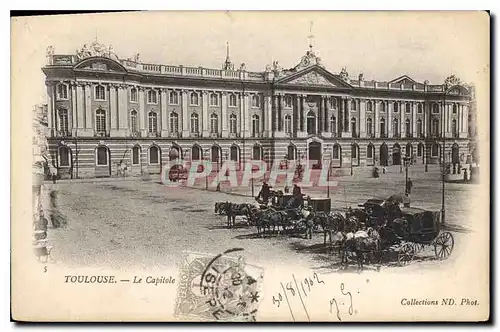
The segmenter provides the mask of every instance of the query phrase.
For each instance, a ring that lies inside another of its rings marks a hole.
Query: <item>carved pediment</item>
[[[113,60],[106,58],[96,57],[94,58],[89,58],[82,61],[74,67],[76,69],[80,69],[97,71],[116,72],[124,73],[126,70],[121,64]]]
[[[407,75],[403,75],[389,82],[389,83],[394,84],[400,84],[409,85],[415,84],[419,83],[417,82],[408,76]]]
[[[327,86],[333,87],[337,86],[336,84],[332,83],[332,81],[327,78],[323,75],[315,71],[311,71],[309,72],[304,74],[298,77],[287,82],[289,84],[304,85]]]

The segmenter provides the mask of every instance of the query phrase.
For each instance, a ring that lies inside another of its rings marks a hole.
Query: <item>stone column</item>
[[[366,100],[363,100],[363,102],[360,101],[359,114],[359,134],[361,138],[366,138]]]
[[[401,102],[399,102],[400,121],[400,130],[401,138],[407,137],[406,136],[406,105]]]
[[[251,127],[250,125],[249,106],[249,94],[247,93],[246,92],[243,96],[243,109],[244,125],[245,137],[250,137],[250,132]]]
[[[229,136],[228,125],[227,105],[227,101],[228,95],[226,91],[221,92],[221,106],[222,112],[221,110],[222,117],[221,121],[222,129],[222,136],[223,138],[227,138]]]
[[[278,129],[280,133],[280,136],[284,136],[284,117],[283,111],[284,109],[284,102],[285,96],[284,94],[280,94],[279,97],[279,103],[278,122]]]
[[[269,93],[265,93],[264,98],[264,108],[265,128],[265,133],[266,137],[271,138],[272,136],[272,123],[273,119],[272,114],[272,107],[271,94]]]
[[[94,132],[94,116],[93,111],[91,107],[92,95],[92,88],[91,83],[86,83],[85,86],[85,135],[88,136],[93,136]]]
[[[345,137],[351,137],[350,128],[350,110],[349,99],[345,98],[344,101],[344,117],[343,115],[344,121],[344,125],[343,125],[345,134],[346,133],[350,133]]]
[[[338,101],[337,124],[337,134],[338,136],[342,135],[343,131],[343,125],[344,119],[343,121],[344,113],[344,109],[345,105],[344,101],[344,97],[340,97],[337,101]]]
[[[393,136],[393,131],[392,114],[394,105],[392,101],[388,101],[387,104],[387,136],[388,138],[392,138]]]
[[[85,126],[85,122],[84,95],[83,87],[81,83],[77,83],[76,86],[76,115],[77,119],[76,123],[76,127],[78,131],[78,135],[80,135],[82,130],[84,130]]]
[[[428,129],[430,116],[429,111],[430,113],[430,107],[429,102],[424,102],[423,107],[423,113],[424,117],[423,124],[423,133],[424,137],[427,137],[428,133]]]
[[[71,132],[73,137],[75,137],[77,133],[76,131],[77,123],[76,125],[77,117],[77,108],[76,89],[76,85],[77,84],[73,83],[70,85],[71,89],[71,110],[69,113],[69,126],[68,130]]]
[[[300,95],[296,95],[296,102],[294,115],[292,119],[293,121],[292,128],[293,126],[292,130],[295,136],[297,136],[299,132],[303,132],[301,130],[301,106]]]
[[[469,134],[468,131],[468,110],[469,112],[468,106],[462,105],[460,105],[459,108],[461,111],[461,118],[459,130],[459,138],[467,138]]]
[[[442,101],[440,104],[440,131],[441,135],[444,135],[445,133],[445,110],[446,106]]]
[[[117,94],[117,86],[115,85],[110,85],[109,101],[110,117],[111,123],[110,128],[110,132],[112,136],[117,136],[118,129],[118,115]]]
[[[129,128],[129,121],[128,100],[129,99],[128,92],[128,85],[119,85],[118,88],[118,135],[122,137],[128,136]]]
[[[417,136],[417,115],[418,103],[416,102],[412,102],[412,127],[413,137],[416,138]]]
[[[324,126],[323,130],[324,132],[329,134],[329,125],[330,119],[328,109],[329,109],[328,100],[328,96],[322,96],[322,103],[324,111]],[[329,136],[331,136],[330,134]]]
[[[142,137],[146,137],[147,135],[146,125],[145,104],[144,88],[139,86],[138,90],[139,98],[138,97],[139,107],[138,122],[140,132]]]
[[[168,137],[169,135],[169,120],[167,108],[167,104],[168,102],[167,98],[168,94],[168,89],[162,88],[160,91],[160,103],[161,125],[161,137]]]
[[[55,130],[55,125],[53,117],[54,111],[54,98],[55,100],[54,91],[54,85],[51,83],[46,83],[47,96],[48,106],[48,112],[47,117],[49,133],[49,136],[54,136]]]
[[[208,106],[208,92],[206,91],[202,91],[202,136],[206,138],[209,137],[209,125]],[[241,123],[242,116],[240,116],[240,121]],[[240,131],[241,133],[241,129],[240,127]]]
[[[181,111],[182,117],[181,115],[182,121],[182,137],[189,137],[189,130],[188,126],[189,122],[188,115],[188,98],[187,91],[182,89],[181,94]]]
[[[375,138],[379,138],[380,136],[380,116],[379,111],[380,113],[379,101],[376,100],[373,104],[374,110],[374,115],[375,113],[373,124],[374,122],[374,132]]]
[[[307,110],[306,101],[307,95],[301,95],[302,100],[301,109],[301,130],[300,137],[307,137],[307,123],[306,108]]]

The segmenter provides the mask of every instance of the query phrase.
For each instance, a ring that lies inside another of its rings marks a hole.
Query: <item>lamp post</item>
[[[446,171],[445,152],[445,146],[446,144],[444,130],[441,134],[442,138],[442,183],[441,204],[441,222],[444,226],[445,222],[445,175]],[[447,85],[446,83],[443,87],[443,112],[445,112],[446,104]]]
[[[208,173],[205,177],[206,190],[208,191]],[[209,160],[210,160],[208,156],[209,156],[209,153],[210,149],[206,149],[207,157],[204,159],[207,161],[207,165]],[[206,171],[205,169],[204,171]]]
[[[405,156],[403,159],[404,164],[405,168],[405,194],[409,194],[408,187],[408,170],[410,159],[410,157],[409,156]]]
[[[216,191],[220,191],[220,179],[219,172],[220,168],[219,167],[219,163],[222,159],[221,156],[221,152],[219,148],[216,159],[217,165],[216,172],[217,170],[217,182]]]
[[[352,143],[351,145],[351,153],[350,168],[350,175],[353,176],[353,149],[354,147]]]

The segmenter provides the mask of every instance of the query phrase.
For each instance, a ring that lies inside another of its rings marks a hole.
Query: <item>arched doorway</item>
[[[252,159],[255,160],[263,160],[263,155],[261,146],[257,145],[254,145],[252,151]]]
[[[235,169],[238,170],[240,170],[240,165],[239,161],[240,159],[240,151],[238,146],[236,145],[232,145],[230,149],[230,158],[231,162],[235,165]]]
[[[388,166],[389,155],[388,151],[388,147],[386,143],[385,142],[381,145],[380,150],[380,165],[383,166]]]
[[[355,143],[354,142],[351,146],[351,160],[352,166],[359,166],[359,146]]]
[[[311,166],[314,168],[321,168],[321,159],[322,155],[321,150],[321,143],[313,141],[314,142],[309,143],[308,150],[308,159],[311,161],[317,161],[316,163]]]
[[[111,158],[110,151],[108,147],[103,145],[101,145],[96,148],[96,153],[95,176],[98,177],[110,177],[111,175]]]
[[[156,145],[152,145],[149,147],[148,154],[148,172],[151,174],[160,174],[161,172],[161,149]]]
[[[333,146],[332,151],[332,167],[342,167],[342,151],[341,146],[337,143],[336,142]]]
[[[295,160],[296,158],[296,147],[292,144],[290,144],[287,149],[287,159],[290,160]]]
[[[424,145],[423,143],[419,143],[418,145],[417,154],[418,157],[422,158],[422,163],[425,163],[425,152]]]
[[[457,143],[454,143],[452,147],[452,163],[454,164],[458,164],[460,163],[459,152],[459,147]]]
[[[413,156],[413,148],[411,143],[409,141],[406,145],[405,154],[406,157],[408,157],[412,158]]]
[[[211,148],[211,159],[212,163],[217,163],[220,165],[222,162],[221,148],[219,146],[215,145],[214,144]]]
[[[401,165],[401,148],[399,144],[397,143],[396,143],[393,145],[392,156],[393,165]]]

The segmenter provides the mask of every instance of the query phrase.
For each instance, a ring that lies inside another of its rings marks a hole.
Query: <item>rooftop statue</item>
[[[340,73],[340,77],[345,81],[349,80],[349,75],[347,71],[346,67],[343,67]]]
[[[82,48],[76,51],[76,57],[78,61],[82,60],[89,57],[95,57],[95,56],[111,58],[117,60],[118,58],[114,52],[112,46],[107,47],[103,44],[101,44],[96,40],[89,45],[84,44]]]

